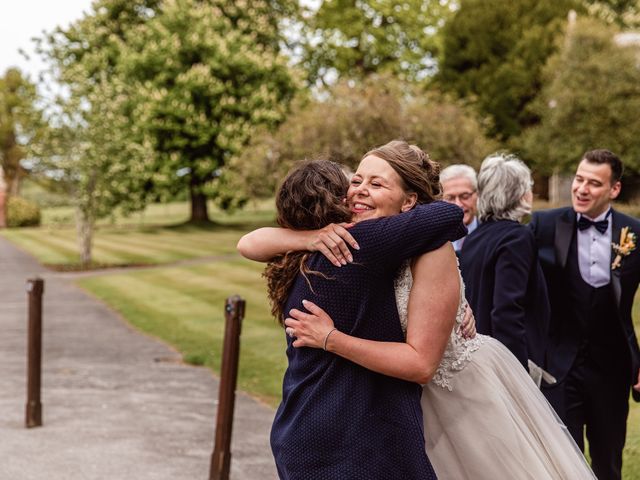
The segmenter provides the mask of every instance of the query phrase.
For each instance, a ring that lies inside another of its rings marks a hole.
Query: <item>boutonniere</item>
[[[622,259],[630,254],[636,247],[636,234],[630,231],[629,227],[627,226],[621,229],[620,243],[618,244],[612,242],[613,251],[617,254],[610,268],[614,270],[621,266]]]

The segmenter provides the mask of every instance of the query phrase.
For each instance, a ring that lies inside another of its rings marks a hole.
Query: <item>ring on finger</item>
[[[293,338],[295,335],[295,330],[291,327],[287,327],[285,330],[285,331],[288,336]]]

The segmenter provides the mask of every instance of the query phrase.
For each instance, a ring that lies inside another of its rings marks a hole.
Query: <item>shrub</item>
[[[39,226],[41,219],[40,209],[37,204],[21,197],[12,196],[8,198],[7,209],[7,227],[14,227]]]

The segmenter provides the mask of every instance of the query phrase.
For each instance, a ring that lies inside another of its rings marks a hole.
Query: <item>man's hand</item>
[[[638,380],[637,384],[633,386],[633,389],[639,392],[640,392],[640,372],[639,370],[638,376]]]

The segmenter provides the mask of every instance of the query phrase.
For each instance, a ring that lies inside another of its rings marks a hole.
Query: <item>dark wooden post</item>
[[[42,426],[41,385],[42,319],[42,298],[44,290],[44,281],[39,278],[28,280],[26,287],[28,295],[28,378],[27,393],[26,416],[26,428]]]
[[[225,305],[225,331],[219,390],[219,400],[218,404],[214,450],[212,455],[209,480],[229,480],[231,457],[231,441],[239,356],[241,325],[245,312],[245,301],[237,295],[227,298]]]

